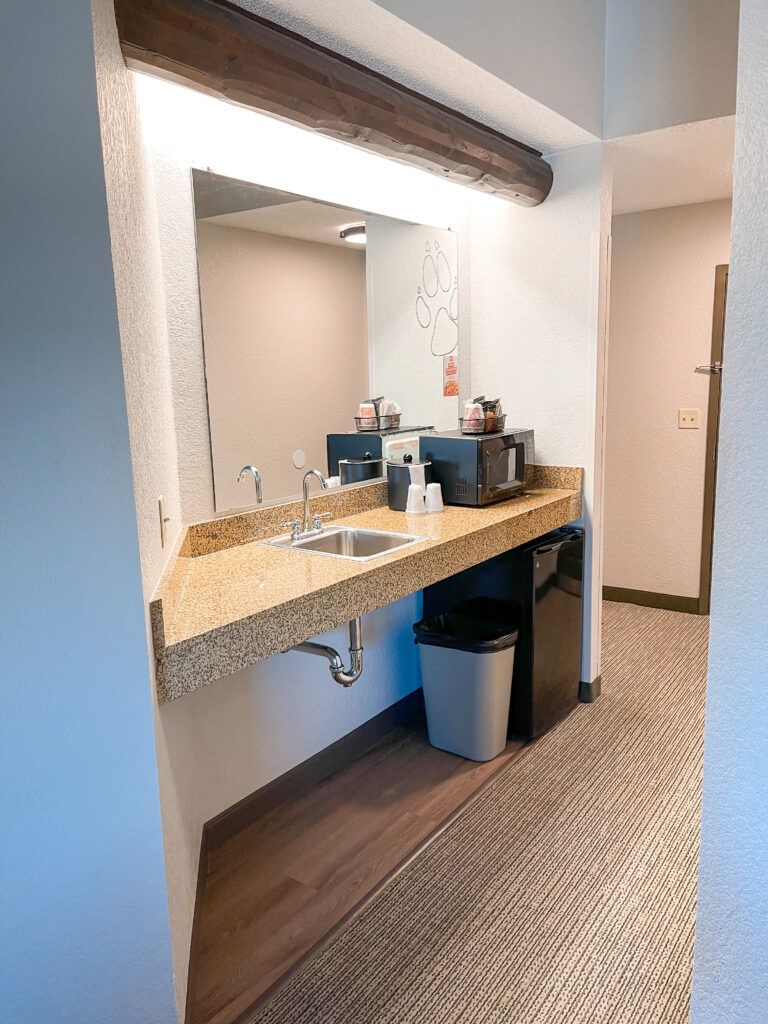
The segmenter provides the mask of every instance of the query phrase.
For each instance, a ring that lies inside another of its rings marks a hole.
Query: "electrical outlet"
[[[678,425],[679,429],[699,429],[700,425],[700,409],[679,409],[678,414]]]

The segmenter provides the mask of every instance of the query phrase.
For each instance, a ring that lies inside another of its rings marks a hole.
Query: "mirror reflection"
[[[419,435],[456,428],[458,415],[458,251],[455,231],[393,219],[196,170],[193,176],[202,321],[216,511],[221,512],[255,506],[258,494],[265,503],[297,497],[305,471],[317,468],[326,476],[350,483],[385,475],[384,459],[418,451]]]

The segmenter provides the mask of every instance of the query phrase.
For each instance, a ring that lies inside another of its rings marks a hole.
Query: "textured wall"
[[[715,267],[728,262],[731,204],[728,200],[624,215],[613,219],[604,542],[605,585],[697,598],[699,585],[709,378],[693,372],[695,365],[710,361]],[[698,430],[678,430],[678,408],[700,408],[702,424]]]
[[[648,0],[642,3],[607,0],[604,138],[610,138],[732,114],[735,108],[739,0]]]
[[[768,185],[768,156],[765,145],[765,112],[768,107],[768,9],[762,0],[742,0],[741,9],[731,264],[726,328],[718,489],[716,517],[704,766],[703,813],[691,1024],[763,1024],[768,1018],[768,703],[768,579],[762,557],[768,545],[768,459],[768,364],[765,339],[768,320],[768,210],[764,201]]]
[[[97,87],[113,263],[129,433],[144,596],[148,673],[154,674],[147,608],[175,537],[181,527],[181,508],[165,302],[158,232],[149,162],[142,140],[133,76],[126,70],[119,47],[111,0],[92,0]],[[162,804],[163,834],[171,925],[178,1016],[182,1016],[185,990],[188,934],[178,927],[173,897],[185,877],[177,868],[179,846],[173,828],[173,802],[166,797],[175,790],[174,767],[164,735],[159,711],[153,698],[157,764]],[[170,517],[166,547],[161,546],[157,500],[163,495],[165,514]]]
[[[598,587],[601,507],[601,468],[598,382],[601,378],[602,330],[599,319],[599,271],[601,234],[607,231],[609,211],[604,208],[601,143],[558,154],[553,160],[556,181],[550,198],[540,207],[530,211],[490,197],[475,196],[472,205],[472,392],[503,396],[509,425],[535,428],[536,460],[540,464],[585,466],[585,517],[589,534],[587,589]],[[593,679],[599,671],[599,600],[586,606],[583,679]]]
[[[360,250],[199,222],[197,228],[201,297],[217,511],[222,512],[254,504],[254,479],[238,484],[237,477],[242,465],[255,464],[261,473],[264,501],[300,495],[303,475],[311,467],[327,472],[326,433],[351,430],[359,402],[369,394],[366,333],[366,253]],[[297,448],[306,452],[306,466],[296,469],[292,457]]]
[[[92,0],[93,11],[97,85],[111,239],[131,447],[135,495],[145,597],[151,597],[171,546],[161,547],[157,498],[163,496],[170,543],[182,527],[170,371],[158,234],[148,158],[142,143],[132,76],[127,73],[119,50],[112,3],[107,0]]]
[[[0,925],[3,968],[2,1021],[53,1021],[65,1024],[168,1024],[175,1019],[152,714],[126,409],[99,128],[90,4],[85,0],[64,4],[37,1],[0,7],[0,122],[3,134],[0,279],[0,437],[2,441],[2,714],[3,874]]]

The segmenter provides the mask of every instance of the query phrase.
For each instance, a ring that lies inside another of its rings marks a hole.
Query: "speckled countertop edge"
[[[436,535],[427,542],[363,563],[281,551],[283,558],[301,559],[301,563],[285,563],[320,579],[317,587],[300,579],[302,590],[259,610],[230,621],[221,621],[222,610],[218,598],[226,604],[230,576],[222,559],[220,566],[181,556],[168,566],[151,606],[158,684],[158,701],[163,704],[346,622],[356,615],[365,614],[580,517],[581,511],[581,470],[568,467],[537,467],[536,490],[524,499],[526,505],[510,502],[488,507],[494,511],[478,524],[477,510],[450,510],[454,531],[441,538],[440,517],[418,517],[423,525],[431,519]],[[185,594],[189,609],[211,597],[205,590],[207,564],[212,566],[214,588],[217,569],[224,593],[213,597],[212,627],[186,636],[173,628],[173,618],[187,585],[194,590]],[[385,506],[352,515],[350,524],[386,529],[404,529],[403,514],[390,512]],[[225,552],[223,558],[259,559],[259,552],[277,553],[257,541],[239,546],[239,554]],[[194,561],[199,577],[195,582],[189,568]],[[461,530],[462,512],[466,512],[467,531]],[[233,587],[241,586],[245,580],[234,580]],[[184,537],[178,546],[184,551]],[[314,573],[306,568],[314,563]]]

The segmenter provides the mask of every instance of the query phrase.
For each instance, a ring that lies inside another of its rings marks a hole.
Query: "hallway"
[[[685,1024],[688,1016],[695,916],[708,622],[707,618],[620,604],[604,605],[603,695],[594,705],[583,705],[526,751],[419,857],[259,1013],[243,1015],[242,1024],[609,1024]]]

